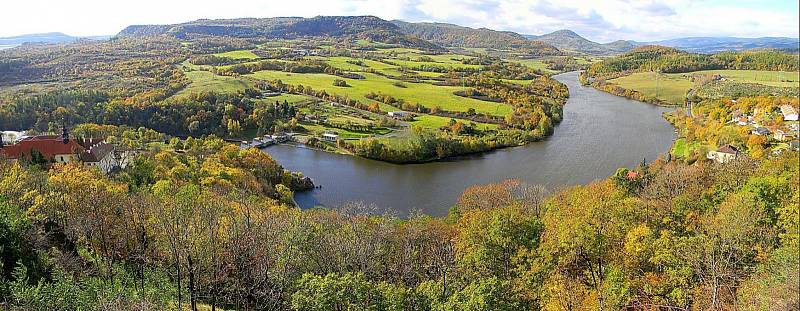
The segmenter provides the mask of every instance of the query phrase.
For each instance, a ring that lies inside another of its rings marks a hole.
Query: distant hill
[[[441,49],[441,47],[416,37],[405,34],[394,23],[372,16],[319,16],[311,18],[289,17],[263,18],[222,19],[214,20],[203,19],[186,23],[170,25],[138,25],[130,26],[121,31],[117,36],[136,36],[169,35],[183,39],[207,36],[227,36],[241,38],[283,38],[287,39],[299,37],[329,37],[363,39],[367,39],[378,42],[428,49]]]
[[[28,43],[66,43],[73,42],[80,39],[91,39],[100,40],[109,38],[111,36],[102,36],[80,37],[71,36],[58,32],[54,32],[50,33],[32,34],[0,38],[0,49],[12,47]]]
[[[688,37],[668,40],[640,43],[638,44],[649,44],[667,46],[690,52],[710,54],[725,51],[735,51],[764,48],[775,49],[797,50],[800,43],[799,38],[773,37],[749,38],[723,37]]]
[[[444,46],[459,47],[510,49],[527,49],[538,55],[560,55],[561,53],[558,49],[550,44],[539,41],[534,41],[528,40],[525,36],[509,31],[499,31],[483,28],[475,29],[452,24],[442,23],[413,23],[397,20],[391,22],[398,26],[401,31]]]
[[[538,40],[555,46],[560,49],[594,55],[606,55],[619,54],[628,51],[637,46],[634,42],[620,40],[605,44],[594,42],[585,38],[570,30],[559,30],[554,32],[542,35],[526,35],[525,37],[532,40]]]

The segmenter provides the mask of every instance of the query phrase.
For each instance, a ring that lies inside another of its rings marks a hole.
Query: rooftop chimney
[[[69,140],[69,135],[66,126],[63,126],[62,129],[62,140],[64,144],[68,144]]]

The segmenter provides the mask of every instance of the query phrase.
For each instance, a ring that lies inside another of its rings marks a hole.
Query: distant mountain
[[[746,38],[726,37],[689,37],[668,40],[640,43],[638,44],[649,44],[667,46],[690,52],[710,54],[725,51],[733,51],[763,48],[778,49],[797,50],[800,44],[800,39],[796,38],[776,37]]]
[[[319,16],[311,18],[289,17],[263,18],[222,19],[214,20],[203,19],[186,23],[170,25],[138,25],[130,26],[121,31],[117,36],[138,36],[169,35],[183,39],[207,36],[227,36],[241,38],[284,38],[288,39],[299,37],[329,37],[363,39],[367,39],[378,42],[429,49],[441,49],[441,47],[416,37],[405,34],[394,23],[372,16]]]
[[[54,32],[50,33],[32,34],[0,38],[0,49],[12,47],[28,43],[66,43],[73,42],[80,39],[88,39],[101,40],[110,38],[110,36],[101,36],[79,37],[71,36],[58,32]]]
[[[550,44],[539,41],[534,41],[528,40],[525,36],[509,31],[499,31],[483,28],[475,29],[452,24],[440,23],[413,23],[397,20],[391,22],[398,26],[401,31],[444,46],[468,48],[468,47],[477,48],[518,49],[525,49],[530,50],[532,54],[545,55],[559,55],[562,53],[558,49]]]
[[[0,45],[19,45],[25,43],[60,43],[76,41],[79,37],[74,37],[58,32],[54,32],[52,33],[30,34],[10,37],[0,38]]]
[[[554,32],[542,35],[526,35],[525,37],[532,40],[539,40],[557,47],[562,50],[571,51],[594,55],[607,55],[623,53],[637,46],[634,42],[620,40],[605,44],[594,42],[587,39],[570,30],[559,30]]]

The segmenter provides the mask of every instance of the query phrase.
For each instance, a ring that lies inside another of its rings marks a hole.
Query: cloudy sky
[[[509,30],[525,34],[541,34],[561,29],[570,29],[592,40],[606,42],[621,39],[647,41],[689,36],[734,36],[745,37],[778,36],[799,37],[798,0],[574,0],[570,1],[544,0],[282,0],[128,0],[120,1],[98,0],[10,0],[2,5],[3,9],[0,13],[0,36],[59,31],[78,36],[115,34],[127,25],[177,23],[203,18],[298,16],[309,17],[320,15],[373,15],[386,19],[445,22],[472,27],[484,27],[499,30]]]

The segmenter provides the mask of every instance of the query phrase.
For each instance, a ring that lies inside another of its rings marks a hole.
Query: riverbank
[[[416,209],[431,215],[442,216],[464,190],[472,185],[502,182],[507,179],[516,179],[531,184],[540,184],[552,189],[579,184],[584,184],[611,176],[619,167],[636,167],[643,159],[654,160],[669,150],[674,138],[674,129],[661,115],[669,109],[616,96],[580,85],[577,80],[577,73],[573,72],[554,76],[569,87],[571,96],[564,108],[564,118],[552,135],[539,142],[431,162],[414,164],[395,164],[358,157],[287,146],[273,146],[264,150],[287,169],[303,172],[324,188],[295,193],[296,200],[303,209],[318,206],[336,207],[349,202],[360,201],[386,209],[394,209],[402,216]]]

